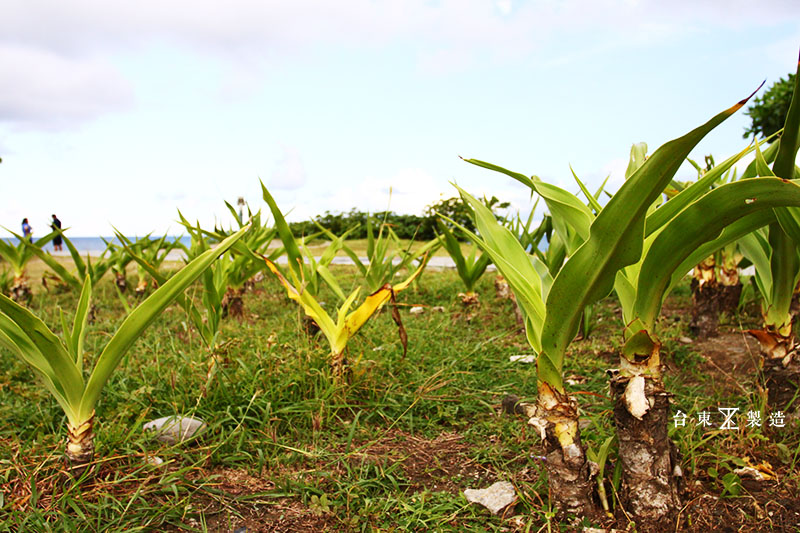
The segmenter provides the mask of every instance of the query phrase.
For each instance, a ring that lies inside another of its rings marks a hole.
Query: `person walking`
[[[62,244],[62,237],[60,233],[53,238],[54,251],[60,251],[63,249]],[[55,214],[52,214],[52,219],[53,221],[50,227],[53,231],[61,229],[62,225],[60,221]]]
[[[22,229],[23,235],[26,239],[31,240],[32,236],[33,230],[29,223],[27,218],[23,218],[22,223]]]

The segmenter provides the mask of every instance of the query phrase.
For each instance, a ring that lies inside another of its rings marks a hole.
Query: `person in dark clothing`
[[[53,237],[53,245],[55,251],[62,251],[62,238],[60,234]],[[53,221],[50,227],[52,230],[61,229],[62,225],[60,221],[55,214],[52,214]]]

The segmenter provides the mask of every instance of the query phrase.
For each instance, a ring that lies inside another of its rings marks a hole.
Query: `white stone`
[[[154,431],[158,440],[167,444],[174,444],[179,442],[183,442],[195,436],[201,432],[206,428],[206,424],[201,420],[188,417],[174,416],[170,416],[157,419],[144,424],[143,429],[146,431]]]
[[[536,363],[536,355],[522,355],[513,355],[509,357],[510,362],[531,363]]]
[[[509,505],[516,501],[517,498],[515,489],[512,483],[504,481],[499,481],[485,489],[468,489],[464,490],[464,494],[467,500],[471,503],[477,503],[484,506],[492,512],[492,514],[496,514]]]
[[[411,314],[421,314],[424,312],[424,308],[420,306],[415,306],[411,308],[409,312]]]

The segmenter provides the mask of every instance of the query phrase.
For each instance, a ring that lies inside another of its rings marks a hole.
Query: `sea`
[[[99,256],[107,249],[107,243],[114,243],[121,246],[120,242],[115,236],[99,237],[74,237],[70,236],[69,239],[81,255]],[[44,246],[44,250],[49,252],[54,255],[70,255],[68,250],[65,245],[60,252],[54,250],[52,241]],[[178,239],[188,247],[192,244],[189,236],[184,235],[182,236],[168,236],[167,240],[172,242]],[[20,243],[16,237],[3,238],[1,239],[15,246]],[[137,237],[129,237],[134,243]]]
[[[114,236],[109,237],[70,237],[70,240],[82,256],[98,257],[106,250],[108,241],[119,245],[120,241]],[[450,257],[434,256],[429,259],[428,266],[434,268],[455,268],[455,264]],[[64,246],[61,251],[54,251],[52,243],[45,244],[44,250],[55,256],[70,256],[69,250]],[[182,236],[168,236],[167,240],[171,242],[178,239],[188,247],[192,244],[190,236]],[[182,250],[172,250],[166,259],[179,261],[185,258]],[[331,263],[346,265],[354,263],[348,256],[336,256]],[[4,237],[0,239],[16,246],[20,242],[14,237],[8,238]],[[278,264],[287,264],[286,255],[278,258]],[[368,264],[369,260],[365,257],[360,257],[362,264]],[[487,270],[493,271],[497,268],[490,264]],[[133,242],[137,237],[129,237]],[[400,261],[397,257],[394,261]]]

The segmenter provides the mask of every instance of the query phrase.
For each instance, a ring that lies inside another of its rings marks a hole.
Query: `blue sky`
[[[568,165],[595,187],[608,174],[612,190],[620,185],[631,143],[645,141],[651,150],[691,129],[753,91],[765,78],[768,86],[795,68],[800,42],[800,3],[793,1],[625,1],[417,0],[166,2],[146,0],[121,5],[96,1],[13,0],[4,2],[0,62],[0,224],[18,232],[21,219],[27,216],[39,236],[55,211],[74,236],[110,235],[112,224],[126,234],[181,233],[176,209],[205,225],[231,222],[223,203],[244,196],[254,209],[264,208],[258,179],[262,179],[294,221],[328,211],[385,209],[392,188],[391,210],[418,214],[427,205],[455,194],[451,180],[476,194],[493,194],[523,210],[530,205],[528,192],[514,181],[462,162],[458,155],[482,159],[574,189]],[[740,112],[710,134],[692,155],[714,154],[718,161],[747,145],[742,135],[749,119]],[[687,166],[680,177],[691,179],[694,172]]]

